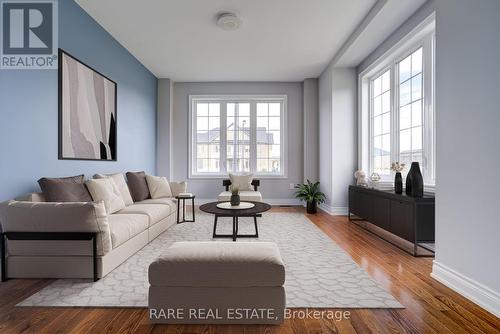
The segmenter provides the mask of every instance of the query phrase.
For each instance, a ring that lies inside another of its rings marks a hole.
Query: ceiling
[[[77,3],[150,70],[159,78],[169,78],[175,81],[298,81],[319,75],[376,1],[372,0],[170,0],[150,0],[146,1],[128,0],[77,0]],[[239,30],[225,31],[215,25],[216,15],[221,12],[234,12],[244,20]]]

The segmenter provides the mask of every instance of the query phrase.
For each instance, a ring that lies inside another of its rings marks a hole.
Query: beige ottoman
[[[283,286],[285,279],[285,269],[277,245],[270,242],[176,242],[162,256],[149,266],[149,310],[150,320],[154,323],[177,323],[224,324],[282,324],[285,305],[285,292]]]

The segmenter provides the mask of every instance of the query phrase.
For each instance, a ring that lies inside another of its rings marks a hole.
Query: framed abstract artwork
[[[59,159],[117,161],[117,83],[60,49],[58,56],[59,66],[58,73],[59,79]]]

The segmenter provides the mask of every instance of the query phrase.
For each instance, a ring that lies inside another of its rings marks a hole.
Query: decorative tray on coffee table
[[[232,206],[230,202],[222,202],[217,204],[217,207],[221,209],[236,210],[249,209],[254,207],[255,205],[255,204],[248,202],[240,202],[240,205],[236,206]]]

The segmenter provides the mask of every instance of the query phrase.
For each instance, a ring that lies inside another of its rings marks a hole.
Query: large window
[[[190,177],[218,177],[226,175],[230,172],[238,173],[251,172],[259,176],[280,177],[286,176],[285,155],[284,143],[286,136],[285,122],[286,112],[286,96],[190,96],[190,120],[191,124],[190,149]]]
[[[390,175],[391,155],[390,139],[391,135],[391,103],[390,105],[391,91],[390,82],[391,70],[385,70],[384,72],[372,80],[372,100],[371,98],[372,111],[371,115],[372,133],[371,141],[372,145],[372,151],[371,149],[373,171],[383,175]]]
[[[362,145],[368,144],[368,151],[361,147],[363,160],[363,153],[367,156],[366,164],[362,164],[361,168],[368,169],[369,174],[375,172],[381,175],[383,180],[392,181],[393,173],[390,169],[391,163],[397,161],[405,163],[407,167],[403,173],[407,173],[412,162],[419,162],[426,184],[431,185],[435,184],[434,173],[434,107],[433,103],[434,53],[434,32],[427,32],[407,43],[392,54],[381,60],[361,78],[361,109],[367,111],[366,119],[361,113],[360,128],[368,133],[364,142],[363,133],[360,139]],[[366,104],[362,98],[366,98]]]

